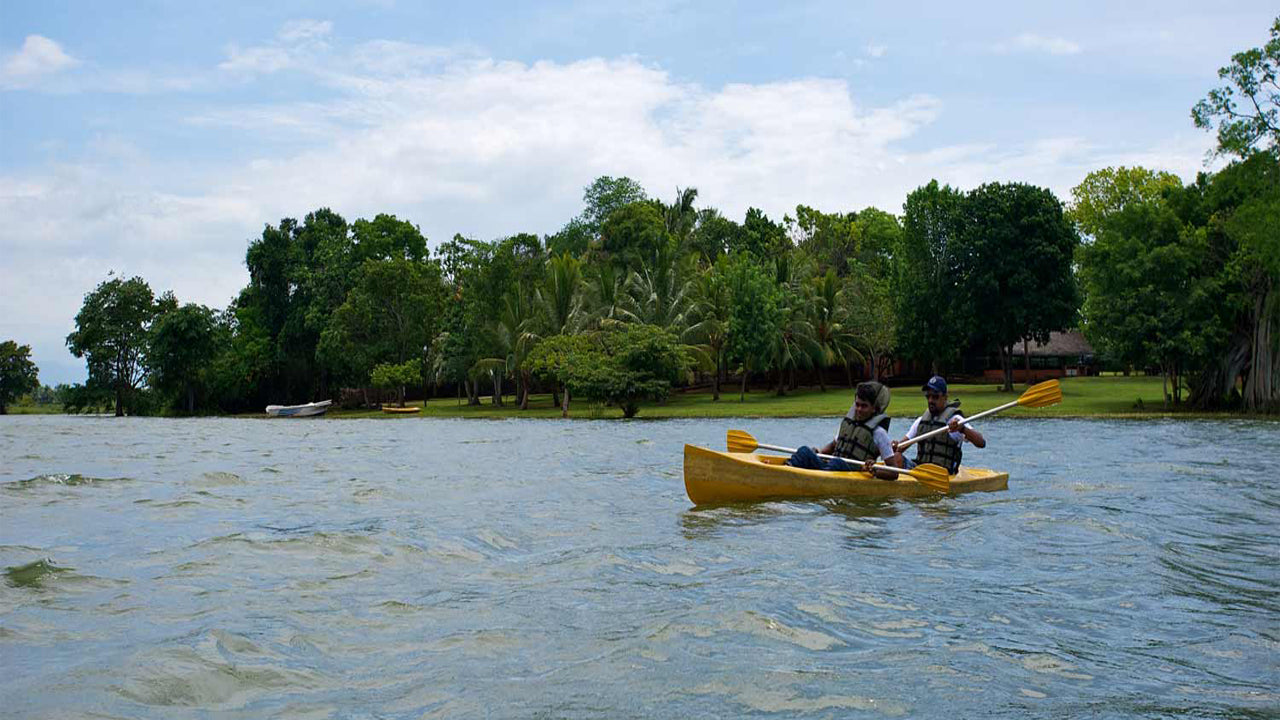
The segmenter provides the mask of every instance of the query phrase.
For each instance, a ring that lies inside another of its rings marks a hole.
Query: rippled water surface
[[[1275,717],[1280,673],[1280,424],[1239,422],[989,421],[982,426],[990,445],[965,459],[1012,473],[1008,491],[923,500],[789,502],[693,509],[682,484],[682,442],[721,448],[730,425],[777,444],[815,442],[834,433],[835,420],[567,421],[132,419],[0,416],[0,715],[15,717],[840,717]]]

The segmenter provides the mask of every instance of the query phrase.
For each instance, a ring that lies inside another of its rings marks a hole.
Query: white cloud
[[[1074,55],[1082,52],[1081,46],[1073,41],[1058,37],[1046,37],[1030,33],[1024,33],[1014,38],[1009,42],[997,44],[994,49],[999,53],[1031,52],[1046,53],[1052,55]]]
[[[330,49],[326,39],[333,29],[330,21],[293,20],[284,24],[278,34],[275,42],[266,45],[242,48],[233,43],[228,49],[228,58],[218,66],[220,70],[242,75],[269,74],[291,68],[307,68],[319,60],[318,56]]]
[[[880,58],[884,57],[888,49],[887,45],[871,43],[865,49],[867,55],[873,58]]]
[[[1062,198],[1088,171],[1111,164],[1142,164],[1191,177],[1212,137],[1196,134],[1176,143],[1152,141],[1151,148],[1107,148],[1088,138],[1053,138],[1013,146],[998,143],[904,150],[904,140],[916,145],[945,110],[939,99],[911,94],[885,105],[867,106],[845,80],[810,78],[709,87],[677,80],[663,69],[632,58],[523,63],[481,57],[475,49],[446,49],[389,42],[363,44],[348,51],[311,49],[306,63],[292,66],[294,46],[271,46],[285,55],[241,53],[244,69],[299,67],[321,85],[309,103],[230,105],[222,101],[188,117],[193,132],[215,146],[229,135],[254,141],[268,153],[236,165],[151,156],[126,141],[105,138],[74,162],[0,173],[0,306],[0,335],[32,344],[41,367],[68,364],[63,342],[83,296],[112,270],[144,276],[157,291],[173,289],[180,299],[223,307],[247,280],[243,261],[246,244],[266,224],[328,206],[351,220],[387,211],[418,224],[435,244],[457,233],[487,239],[519,232],[551,233],[580,211],[582,188],[598,175],[628,175],[662,198],[682,187],[698,187],[700,203],[738,219],[752,205],[778,219],[800,203],[832,211],[876,206],[897,214],[907,193],[932,178],[967,188],[989,181],[1024,181],[1050,187]],[[309,43],[330,33],[327,29],[281,31]]]
[[[312,40],[328,36],[332,30],[332,23],[328,21],[320,21],[304,19],[291,21],[285,23],[278,35],[279,39],[287,43],[295,43],[307,40]]]
[[[39,35],[27,35],[21,49],[7,58],[0,67],[0,89],[19,89],[32,87],[42,80],[77,65],[78,61],[66,53],[57,42]]]

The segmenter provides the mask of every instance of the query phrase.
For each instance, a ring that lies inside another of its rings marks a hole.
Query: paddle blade
[[[1059,381],[1055,379],[1039,383],[1029,388],[1017,401],[1019,405],[1036,408],[1045,407],[1059,403],[1062,399],[1061,387]]]
[[[739,430],[727,430],[727,443],[728,451],[732,453],[752,453],[758,448],[758,444],[755,438],[747,432]]]
[[[934,464],[926,463],[917,466],[906,472],[923,485],[938,492],[948,492],[950,488],[950,477],[945,468]]]

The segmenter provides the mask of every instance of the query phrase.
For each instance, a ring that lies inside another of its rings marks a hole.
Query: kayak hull
[[[813,498],[847,496],[878,497],[922,497],[938,494],[903,473],[898,480],[886,481],[862,472],[831,472],[796,468],[784,465],[785,457],[746,453],[725,453],[686,444],[684,450],[684,476],[687,495],[697,505],[795,498]],[[1007,490],[1008,474],[987,469],[963,467],[951,479],[950,493]]]
[[[404,407],[382,406],[381,408],[382,412],[390,414],[415,414],[421,412],[421,407],[413,406]]]

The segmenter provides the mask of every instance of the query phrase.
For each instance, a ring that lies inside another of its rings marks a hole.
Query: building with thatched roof
[[[1024,345],[1015,345],[1013,349],[1012,362],[1015,382],[1021,383],[1038,381],[1051,378],[1096,375],[1100,368],[1091,345],[1079,331],[1051,332],[1048,343],[1042,344],[1031,342]],[[998,354],[993,353],[986,358],[983,376],[988,380],[1003,381],[1003,373]],[[1030,362],[1030,378],[1026,377],[1028,354]]]

